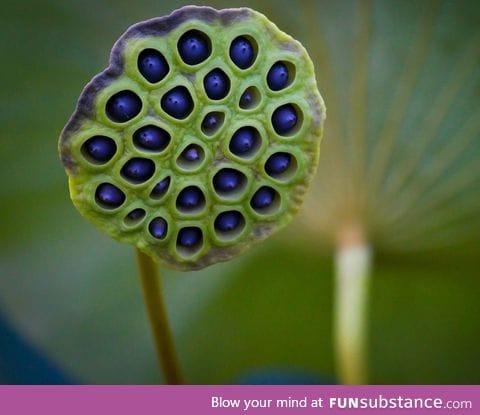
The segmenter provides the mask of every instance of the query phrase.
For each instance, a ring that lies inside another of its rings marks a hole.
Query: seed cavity
[[[165,130],[157,126],[153,125],[147,125],[140,128],[133,134],[133,142],[136,147],[141,150],[146,151],[155,152],[159,152],[164,151],[171,141],[171,137],[169,133]]]
[[[96,188],[95,195],[95,199],[98,205],[106,209],[115,209],[121,206],[125,201],[126,197],[123,191],[116,186],[110,183],[102,183]]]
[[[292,83],[295,76],[295,67],[290,62],[282,61],[278,61],[273,64],[269,71],[267,75],[267,83],[269,87],[272,91],[278,91],[284,89]]]
[[[219,196],[226,197],[235,197],[242,193],[245,188],[247,184],[247,179],[246,175],[238,170],[231,168],[222,168],[214,175],[213,180],[213,186],[216,192]]]
[[[252,157],[256,154],[259,149],[261,145],[261,140],[260,135],[257,129],[253,127],[249,126],[245,126],[238,129],[233,135],[229,144],[229,149],[231,153],[239,157],[248,159]]]
[[[253,63],[255,60],[257,52],[257,45],[255,41],[252,37],[248,36],[239,36],[233,40],[230,46],[229,55],[232,61],[238,68],[242,69],[246,69],[253,65]]]
[[[226,97],[230,91],[230,79],[224,71],[219,68],[215,68],[206,75],[203,82],[204,88],[207,95],[210,99],[215,100],[220,100]]]
[[[126,216],[124,220],[125,224],[132,226],[138,223],[145,217],[146,213],[145,209],[140,208],[136,208],[129,212]]]
[[[100,165],[105,164],[112,159],[115,154],[117,150],[117,146],[114,140],[108,137],[99,135],[90,138],[82,144],[81,151],[84,157],[91,163]]]
[[[257,87],[253,86],[249,86],[243,93],[240,98],[239,103],[239,107],[244,110],[250,110],[255,108],[259,105],[261,100],[261,96],[260,92]]]
[[[155,239],[159,239],[160,240],[165,239],[166,236],[168,231],[168,224],[166,220],[164,218],[160,217],[156,217],[151,221],[150,222],[148,228],[149,232]]]
[[[137,62],[137,66],[139,71],[145,79],[151,83],[157,83],[164,79],[169,71],[169,66],[165,58],[162,53],[155,49],[144,49],[139,55]]]
[[[214,111],[207,114],[202,121],[201,129],[204,134],[208,136],[213,136],[222,126],[225,120],[225,114],[222,112]]]
[[[203,162],[205,158],[205,153],[204,149],[200,146],[194,143],[188,145],[181,153],[177,159],[177,165],[185,170],[196,170]]]
[[[279,107],[273,112],[271,120],[272,121],[272,125],[276,133],[282,136],[292,136],[298,131],[302,124],[303,116],[299,108],[291,104],[286,104]]]
[[[202,191],[199,187],[195,186],[188,186],[181,190],[177,197],[176,204],[178,210],[184,213],[197,213],[203,210],[205,206],[206,202],[205,197]]]
[[[297,168],[297,163],[296,159],[292,154],[285,152],[278,152],[271,155],[267,160],[265,164],[265,172],[271,177],[281,180],[289,178],[294,174]]]
[[[183,256],[187,257],[195,255],[199,251],[200,251],[203,245],[203,233],[201,229],[197,227],[191,226],[193,227],[185,227],[180,230],[177,236],[177,251]]]
[[[215,217],[214,226],[217,236],[223,239],[230,239],[235,237],[239,235],[245,226],[245,219],[240,212],[235,210],[221,212],[216,218]]]
[[[189,91],[186,87],[182,86],[178,86],[165,93],[161,100],[161,106],[164,111],[168,114],[174,118],[181,120],[187,118],[193,110],[194,104],[192,97]]]
[[[155,171],[155,165],[153,161],[149,159],[143,158],[132,158],[125,163],[121,170],[121,174],[124,179],[131,183],[138,184],[142,183],[146,181],[152,177]]]
[[[159,199],[163,197],[169,189],[171,181],[171,177],[167,176],[155,185],[152,190],[149,196],[153,199]]]
[[[250,205],[257,213],[264,214],[272,214],[279,207],[280,197],[279,193],[274,189],[268,186],[262,186],[255,192],[250,201]]]
[[[206,60],[211,55],[211,42],[207,35],[200,31],[196,30],[190,30],[183,34],[180,38],[177,45],[181,59],[188,65],[196,65]]]
[[[132,119],[138,115],[142,108],[142,102],[138,95],[129,90],[124,90],[119,92],[118,92],[109,98],[106,105],[106,112],[108,117],[113,121],[119,123],[123,123]]]

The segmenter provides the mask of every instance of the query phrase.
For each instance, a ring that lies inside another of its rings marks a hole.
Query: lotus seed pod
[[[72,201],[83,216],[117,240],[131,244],[168,266],[183,270],[198,269],[217,262],[230,259],[287,224],[299,208],[318,163],[325,108],[317,87],[312,62],[300,43],[281,31],[263,15],[248,8],[217,10],[207,7],[186,6],[166,17],[156,18],[136,24],[127,30],[114,45],[108,67],[92,79],[81,94],[75,111],[61,134],[58,150],[68,175]]]

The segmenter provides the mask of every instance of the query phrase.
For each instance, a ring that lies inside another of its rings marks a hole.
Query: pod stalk
[[[157,265],[150,256],[146,255],[137,248],[135,248],[139,273],[145,304],[155,343],[155,347],[160,366],[167,384],[184,384],[171,330],[164,301],[161,287],[160,274]]]

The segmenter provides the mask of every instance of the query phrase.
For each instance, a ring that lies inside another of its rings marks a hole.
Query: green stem
[[[352,240],[347,238],[344,242],[340,242],[336,255],[335,272],[335,307],[334,314],[335,342],[337,373],[339,380],[342,384],[366,384],[368,380],[367,357],[367,334],[368,330],[367,317],[368,289],[370,277],[371,255],[370,247],[361,240],[356,239]]]
[[[137,261],[143,293],[147,312],[150,322],[155,342],[157,356],[167,384],[183,384],[181,372],[176,353],[171,330],[168,320],[167,313],[163,298],[160,281],[160,275],[156,264],[151,257],[145,254],[136,248]]]

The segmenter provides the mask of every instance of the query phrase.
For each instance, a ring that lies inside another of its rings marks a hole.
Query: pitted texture
[[[282,32],[262,15],[247,8],[216,11],[212,8],[187,6],[166,17],[153,19],[132,26],[115,44],[108,67],[87,85],[80,98],[75,112],[62,133],[59,145],[61,157],[68,174],[72,200],[82,215],[119,241],[131,243],[168,266],[183,270],[196,269],[229,259],[288,223],[298,208],[317,165],[325,108],[317,89],[313,66],[307,53],[301,44]]]

